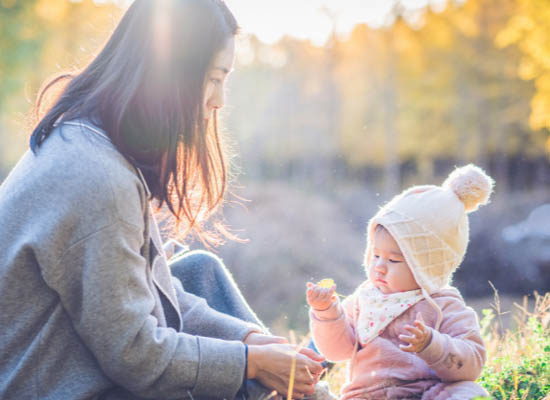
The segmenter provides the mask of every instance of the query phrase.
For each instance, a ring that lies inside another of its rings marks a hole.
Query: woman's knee
[[[193,276],[202,275],[215,276],[222,272],[225,268],[221,259],[213,253],[202,250],[193,250],[172,261],[170,265],[173,275],[180,277],[189,274]]]

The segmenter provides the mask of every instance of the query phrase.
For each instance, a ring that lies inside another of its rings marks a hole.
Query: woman
[[[6,399],[126,399],[233,398],[253,387],[253,399],[274,389],[285,395],[293,357],[296,361],[294,397],[310,395],[321,371],[320,358],[309,350],[298,351],[281,338],[270,336],[247,306],[219,259],[206,252],[191,252],[172,261],[172,276],[149,203],[154,199],[159,207],[165,205],[175,217],[205,240],[217,239],[202,228],[205,219],[221,204],[225,190],[226,160],[217,131],[216,111],[223,106],[224,81],[232,67],[237,23],[222,0],[135,0],[100,53],[79,75],[58,77],[42,91],[38,104],[61,83],[68,82],[38,123],[31,136],[31,150],[26,153],[0,187],[0,362],[0,397]]]

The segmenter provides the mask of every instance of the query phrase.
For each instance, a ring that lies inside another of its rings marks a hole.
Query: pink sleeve
[[[329,361],[345,361],[352,357],[355,347],[355,332],[353,324],[353,295],[345,299],[342,304],[338,301],[333,304],[329,309],[321,311],[310,309],[310,327],[316,347]]]
[[[423,351],[418,354],[438,376],[443,382],[466,381],[475,381],[481,373],[486,360],[486,351],[481,336],[476,312],[458,300],[445,304],[442,308],[443,318],[439,332],[432,328],[432,339],[430,343]]]

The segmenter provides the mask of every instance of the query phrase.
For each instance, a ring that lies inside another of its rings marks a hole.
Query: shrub
[[[527,310],[527,302],[525,298],[523,306],[516,305],[522,313],[516,319],[517,325],[515,331],[507,330],[503,332],[502,325],[499,319],[500,311],[498,307],[498,295],[495,296],[496,312],[492,309],[483,310],[484,315],[481,321],[482,332],[488,352],[488,361],[478,382],[485,387],[492,397],[500,400],[531,399],[550,399],[550,292],[542,296],[535,292],[535,303],[532,311]]]

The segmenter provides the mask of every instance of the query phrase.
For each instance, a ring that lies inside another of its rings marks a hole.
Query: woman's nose
[[[220,87],[215,89],[215,90],[210,99],[209,104],[213,109],[219,109],[223,107],[224,105],[225,100],[224,91],[220,84]]]

